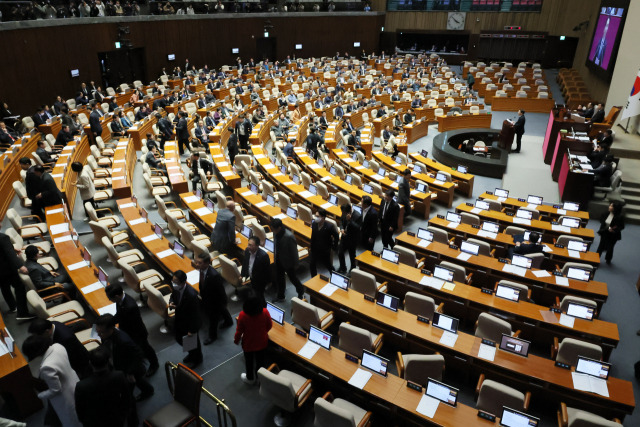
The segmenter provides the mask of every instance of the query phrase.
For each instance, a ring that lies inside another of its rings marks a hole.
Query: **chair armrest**
[[[50,291],[64,292],[64,288],[62,285],[58,284],[53,284],[55,285],[50,286],[40,289],[37,290],[37,293],[40,295],[46,294],[49,290]]]
[[[331,392],[329,391],[327,391],[322,397],[322,399],[326,400],[330,402],[332,402],[334,398]]]
[[[82,316],[75,310],[71,309],[69,309],[51,316],[49,316],[53,318],[58,317],[64,315],[64,314],[73,313],[78,317],[78,318]]]
[[[472,272],[468,274],[466,278],[466,283],[470,285],[471,285],[472,282],[473,272]]]
[[[71,326],[77,324],[75,323],[80,323],[84,325],[86,329],[91,328],[91,323],[86,320],[87,319],[81,318],[76,318],[78,319],[74,319],[65,323],[66,326]]]
[[[559,265],[560,264],[555,264],[555,267],[556,271],[561,271],[561,269]]]
[[[442,313],[444,312],[442,311],[444,306],[444,303],[443,302],[441,303],[435,308],[435,312]]]
[[[490,252],[490,256],[494,258],[495,258],[495,255],[496,249],[492,249]]]
[[[234,261],[237,266],[240,267],[242,266],[240,262],[237,258],[233,258],[230,260]]]
[[[382,289],[386,288],[388,284],[388,282],[386,281],[384,282],[378,287],[377,288],[378,291],[382,291]]]
[[[372,413],[371,411],[367,411],[365,415],[357,426],[358,427],[365,427],[370,425],[370,419],[372,415]]]
[[[521,330],[517,330],[511,335],[516,338],[519,337],[519,336],[521,332]]]
[[[71,300],[69,296],[64,292],[59,292],[54,294],[46,296],[42,298],[45,302],[51,301],[57,298],[62,297],[67,301],[69,301]]]
[[[132,268],[136,267],[140,265],[142,265],[146,268],[148,269],[148,267],[146,263],[144,261],[140,260],[141,261],[136,261],[130,264],[130,265]]]
[[[104,211],[108,211],[112,216],[113,214],[113,213],[112,209],[108,208],[98,208],[100,209],[95,209],[96,213],[99,212]]]
[[[267,370],[276,374],[279,373],[280,370],[276,363],[272,363],[268,368]]]
[[[175,209],[178,209],[176,203],[173,201],[166,201],[164,202],[166,206],[170,206],[168,205],[174,206]]]
[[[34,225],[26,225],[28,226],[23,226],[19,228],[21,230],[32,229],[36,226]],[[44,237],[41,232],[38,232],[37,235],[40,236],[44,241]]]
[[[301,387],[296,393],[295,397],[296,405],[297,407],[301,407],[311,395],[313,390],[311,387],[311,379],[307,379],[303,385]],[[302,392],[306,390],[309,387],[309,391],[302,400],[299,400],[302,393]]]
[[[556,296],[556,301],[555,308],[559,308],[560,306],[560,300],[559,296]]]
[[[134,249],[131,243],[127,240],[124,241],[119,243],[118,246],[123,245],[127,245],[132,249]]]
[[[323,316],[319,319],[320,324],[322,324],[323,321],[328,318],[331,317],[331,321],[323,328],[322,329],[324,330],[329,327],[334,323],[334,315],[333,311],[329,311]]]
[[[22,219],[26,219],[30,218],[34,219],[38,224],[39,222],[40,224],[41,220],[38,216],[34,215],[24,215],[26,216],[21,216]]]
[[[160,290],[166,288],[170,291],[168,292],[171,293],[173,291],[171,287],[167,284],[162,284],[154,287],[158,290]]]
[[[560,411],[558,413],[558,418],[559,423],[562,427],[566,427],[568,424],[568,415],[566,403],[562,402],[561,403]]]
[[[482,372],[479,377],[477,385],[475,391],[476,396],[479,394],[480,390],[480,389],[485,378],[485,376]]]
[[[396,367],[397,367],[398,375],[400,378],[404,378],[404,370],[405,368],[404,363],[402,358],[402,354],[401,352],[397,352]]]
[[[557,356],[559,348],[559,341],[558,337],[554,337],[553,339],[553,343],[551,347],[551,359],[555,360],[555,359]]]
[[[153,277],[157,277],[161,282],[164,280],[165,280],[159,273],[155,273],[143,279],[143,280],[147,280]],[[138,285],[140,285],[142,290],[144,290],[144,288],[145,287],[141,286],[142,280],[139,280],[138,283]]]
[[[530,402],[531,396],[531,392],[529,391],[528,390],[525,394],[525,398],[523,406],[525,410],[529,410],[528,409]]]
[[[383,342],[383,333],[380,333],[377,337],[373,344],[374,352],[376,355],[379,352],[382,346]]]
[[[128,235],[128,231],[126,230],[119,230],[121,231],[116,231],[111,234],[115,237],[116,235],[120,235],[120,234],[124,233]]]

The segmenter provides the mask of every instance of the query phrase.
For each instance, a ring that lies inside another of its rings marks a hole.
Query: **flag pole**
[[[630,121],[630,117],[628,117],[626,126],[623,126],[620,121],[618,124],[618,126],[622,128],[625,132],[627,134],[629,133],[628,130],[629,125]]]

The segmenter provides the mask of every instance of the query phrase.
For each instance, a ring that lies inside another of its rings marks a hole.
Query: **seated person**
[[[190,174],[193,184],[195,190],[196,183],[200,182],[200,177],[199,170],[202,169],[209,178],[213,173],[213,164],[205,158],[200,158],[200,152],[193,152],[190,159],[189,163],[191,169]]]
[[[389,156],[394,157],[399,153],[399,149],[398,151],[396,136],[399,134],[395,131],[393,131],[385,144],[384,143],[384,148],[386,149]]]
[[[414,111],[410,108],[407,112],[403,117],[403,121],[405,125],[408,124],[412,123],[414,119],[413,112]]]
[[[541,237],[539,233],[535,232],[531,232],[529,236],[529,243],[526,243],[519,241],[516,242],[511,254],[511,255],[515,254],[524,255],[543,252],[543,245],[538,244]]]
[[[366,154],[366,152],[362,147],[360,143],[360,141],[356,134],[356,130],[354,129],[353,129],[347,140],[347,146],[352,150],[356,150],[356,149]]]
[[[607,154],[604,159],[603,163],[597,168],[593,170],[594,176],[594,186],[607,187],[611,184],[611,177],[613,173],[613,155]]]
[[[152,168],[158,169],[166,172],[166,168],[162,161],[164,160],[159,156],[156,146],[152,146],[150,150],[147,154],[145,160],[148,165]]]
[[[69,142],[73,141],[74,138],[72,134],[68,125],[62,125],[61,129],[58,134],[56,138],[56,145],[59,146],[66,146]]]
[[[25,248],[26,261],[25,264],[30,278],[37,290],[41,290],[53,286],[60,286],[63,288],[64,292],[72,298],[75,293],[75,287],[66,273],[61,274],[55,271],[50,271],[42,265],[37,262],[39,254],[39,250],[35,245],[30,245]],[[55,289],[51,291],[54,293],[59,292],[59,289]]]
[[[197,125],[195,129],[195,135],[196,137],[200,142],[203,146],[208,144],[209,141],[208,132],[206,128],[202,119],[198,119]]]
[[[382,133],[382,136],[383,142],[387,142],[390,138],[392,134],[391,135],[390,127],[389,125],[385,125],[385,127]]]
[[[123,127],[118,117],[116,117],[118,116],[114,117],[111,123],[110,122],[111,133],[113,137],[121,137],[126,135],[126,132]]]
[[[394,118],[393,123],[394,130],[398,131],[402,131],[403,127],[403,123],[401,119],[400,118],[399,114],[396,114]]]
[[[602,145],[598,144],[596,148],[587,156],[590,161],[590,164],[593,169],[596,169],[601,166],[605,158],[609,153],[609,149],[602,146]]]
[[[603,132],[599,133],[599,134],[593,141],[593,142],[598,144],[604,148],[608,152],[610,149],[612,145],[613,141],[613,133],[612,129],[608,129]]]
[[[286,144],[284,148],[283,147],[283,152],[286,157],[293,157],[294,149],[293,143],[290,139]]]
[[[39,156],[43,163],[51,163],[55,162],[58,158],[58,156],[54,154],[52,154],[44,148],[48,145],[47,144],[43,138],[42,140],[38,141],[37,148],[35,153]]]
[[[163,154],[159,147],[159,142],[155,139],[155,135],[151,133],[147,133],[146,136],[146,145],[149,151],[151,151],[154,146],[160,154]]]

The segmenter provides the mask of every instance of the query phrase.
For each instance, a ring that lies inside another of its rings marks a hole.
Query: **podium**
[[[498,147],[509,151],[511,148],[513,143],[515,132],[513,124],[508,120],[504,120],[503,123],[502,128],[499,134]]]

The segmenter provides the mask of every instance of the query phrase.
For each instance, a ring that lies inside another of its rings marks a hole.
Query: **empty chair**
[[[507,322],[495,316],[488,313],[481,313],[478,318],[476,325],[474,334],[479,337],[491,340],[495,342],[500,342],[503,334],[511,336],[519,336],[519,330],[514,334],[512,331],[511,325]]]
[[[581,356],[596,360],[602,360],[602,349],[599,345],[566,337],[560,342],[557,337],[554,337],[554,342],[551,351],[551,358],[559,362],[573,366],[577,366],[578,357]]]
[[[137,249],[131,249],[119,252],[117,252],[115,248],[107,236],[103,236],[101,240],[102,244],[105,248],[107,252],[108,257],[111,263],[115,267],[119,267],[118,262],[120,260],[132,266],[138,262],[144,260],[144,255]]]
[[[413,292],[408,292],[405,294],[404,305],[404,310],[409,313],[422,316],[432,320],[434,311],[441,312],[443,305],[443,303],[436,307],[435,301],[430,297]]]
[[[465,241],[479,246],[479,255],[488,256],[494,256],[495,250],[492,250],[490,244],[487,242],[471,238],[469,238]]]
[[[561,402],[561,406],[558,412],[558,423],[559,427],[619,427],[623,424],[618,419],[608,420],[603,417],[580,409],[569,407],[563,402]]]
[[[433,234],[433,241],[436,242],[448,245],[449,243],[449,239],[448,234],[446,231],[439,228],[429,226],[427,229]]]
[[[508,286],[517,289],[519,292],[519,300],[529,300],[531,297],[531,291],[526,285],[519,283],[507,280],[501,280],[496,283],[496,287],[500,285]]]
[[[576,268],[586,270],[590,272],[592,277],[594,269],[592,265],[588,264],[573,262],[568,262],[566,263],[565,263],[561,270],[562,274],[566,276],[570,268]]]
[[[126,242],[128,243],[129,238],[128,234],[126,230],[112,231],[104,225],[94,221],[89,221],[89,225],[91,229],[94,239],[95,243],[102,244],[102,238],[107,237],[112,244],[116,246],[123,244]]]
[[[502,204],[500,201],[489,199],[482,199],[489,204],[490,208],[490,210],[497,211],[502,211]]]
[[[167,216],[172,216],[179,220],[185,218],[185,214],[181,209],[177,208],[175,202],[171,201],[165,201],[157,195],[154,196],[160,217],[165,221],[167,221]],[[166,205],[175,206],[172,208],[168,209]]]
[[[469,110],[470,112],[470,114],[476,115],[480,113],[480,109],[479,106],[476,105],[472,105]]]
[[[358,268],[354,268],[351,272],[351,289],[366,295],[373,297],[375,297],[377,292],[386,292],[387,288],[387,282],[380,284],[376,281],[375,276],[370,273],[362,271]]]
[[[20,216],[14,208],[9,208],[6,214],[12,226],[20,235],[24,239],[28,240],[37,237],[44,240],[44,236],[47,232],[47,224],[40,222],[40,218],[35,215]],[[24,223],[22,219],[32,219],[37,222],[28,224]]]
[[[28,302],[33,309],[35,315],[39,318],[53,320],[64,323],[80,318],[84,315],[84,310],[82,306],[78,301],[72,300],[64,293],[58,293],[42,297],[34,290],[28,290],[26,296]],[[47,302],[60,298],[61,297],[67,301],[53,306],[47,306]]]
[[[504,232],[507,234],[512,235],[512,236],[524,234],[527,231],[524,228],[515,226],[507,226]]]
[[[470,283],[471,278],[473,273],[471,273],[467,276],[465,268],[455,264],[445,261],[441,261],[439,265],[443,267],[454,271],[454,281],[465,283]]]
[[[14,190],[20,201],[21,206],[25,208],[30,208],[32,205],[32,201],[27,196],[26,189],[23,183],[19,181],[14,181],[12,185]]]
[[[548,99],[549,97],[549,96],[548,92],[538,92],[538,98],[543,99]]]
[[[334,398],[330,392],[326,392],[323,396],[316,399],[314,405],[314,411],[315,415],[314,424],[315,427],[365,427],[370,425],[370,419],[373,412],[367,411],[352,403],[340,398]]]
[[[297,206],[298,218],[307,224],[311,224],[313,221],[313,215],[311,209],[306,206],[307,205],[302,204],[298,204]]]
[[[611,180],[611,184],[607,187],[594,186],[594,193],[598,193],[598,196],[603,196],[600,198],[605,199],[608,194],[614,191],[620,187],[622,182],[622,171],[619,169],[612,173]]]
[[[520,90],[516,92],[516,98],[527,98],[527,94],[526,91]]]
[[[106,208],[95,209],[89,201],[84,204],[86,213],[90,220],[96,222],[105,226],[111,229],[120,226],[120,220],[118,216],[113,215],[112,209]],[[101,217],[97,217],[97,212],[109,212],[111,215]]]
[[[211,247],[211,242],[208,236],[204,234],[194,234],[194,230],[190,227],[189,228],[189,223],[182,222],[178,222],[179,235],[179,239],[189,250],[193,251],[193,242],[197,242],[206,246],[207,247]],[[175,220],[172,216],[169,220]]]
[[[583,242],[583,239],[579,237],[571,235],[560,235],[556,240],[556,244],[565,246],[565,247],[572,241],[579,242]]]
[[[539,220],[540,218],[540,213],[538,210],[534,209],[519,208],[519,210],[527,211],[532,213],[532,220]]]
[[[143,178],[149,192],[153,196],[157,195],[162,197],[170,195],[171,191],[169,187],[165,185],[159,185],[155,186],[152,184],[150,176],[146,173],[143,173]]]
[[[570,295],[567,295],[562,298],[562,300],[557,302],[557,307],[561,312],[566,313],[568,308],[569,304],[573,303],[574,304],[578,304],[593,308],[594,312],[594,318],[597,317],[597,305],[595,301],[584,298],[579,297]],[[555,299],[559,300],[559,296]]]
[[[260,396],[268,399],[274,404],[280,408],[281,412],[274,417],[274,423],[279,426],[285,426],[290,424],[290,414],[301,407],[308,399],[312,393],[312,383],[310,379],[307,379],[291,371],[285,370],[280,370],[276,364],[272,364],[268,369],[260,368],[257,373],[259,378],[260,386]]]
[[[437,117],[441,117],[445,116],[444,111],[442,108],[436,108],[434,112],[434,115],[437,119]]]
[[[164,282],[164,278],[160,272],[154,269],[148,269],[138,272],[135,271],[133,267],[122,259],[118,259],[118,267],[122,270],[125,283],[133,290],[142,297],[142,293],[146,291],[147,288],[160,285]],[[138,265],[148,266],[144,262],[140,261]],[[142,303],[138,303],[139,307]]]
[[[221,267],[220,273],[224,279],[234,287],[236,293],[229,298],[233,301],[238,301],[237,291],[248,284],[248,282],[244,281],[241,276],[241,272],[235,258],[231,259],[224,255],[220,254],[218,259],[219,259]]]
[[[444,357],[439,354],[428,355],[416,354],[403,354],[399,351],[397,354],[396,364],[398,371],[398,376],[408,381],[425,386],[429,378],[441,381],[445,363]]]
[[[424,258],[418,260],[415,251],[398,245],[394,246],[394,250],[399,253],[399,262],[416,268],[422,268],[424,264]]]
[[[339,348],[346,352],[356,356],[361,357],[363,350],[367,350],[377,354],[382,346],[383,338],[383,334],[381,333],[377,335],[365,329],[344,322],[339,325]]]
[[[461,218],[461,222],[462,224],[475,225],[480,225],[480,219],[478,215],[465,212],[460,212]]]
[[[544,253],[540,252],[535,252],[537,253],[532,253],[524,255],[526,257],[532,259],[531,268],[536,269],[540,269],[545,259]]]
[[[4,232],[10,239],[15,249],[22,250],[24,251],[28,245],[26,245],[23,239],[20,235],[15,229],[11,228],[7,228]],[[29,244],[38,247],[40,254],[49,254],[51,250],[51,243],[43,239],[38,241],[30,241]]]
[[[484,374],[481,374],[476,388],[476,392],[478,396],[476,408],[493,414],[501,414],[503,405],[513,409],[521,411],[526,411],[529,406],[531,394],[530,392],[523,393],[517,390],[492,380],[485,379]]]
[[[144,420],[144,425],[150,427],[164,427],[169,425],[178,426],[186,426],[194,423],[199,425],[200,402],[200,398],[202,391],[203,378],[193,371],[181,363],[177,367],[170,383],[172,384],[173,400]]]
[[[292,322],[298,325],[306,331],[309,331],[311,325],[323,329],[328,328],[334,321],[333,312],[324,310],[317,307],[298,297],[294,297],[291,299],[292,309]]]

